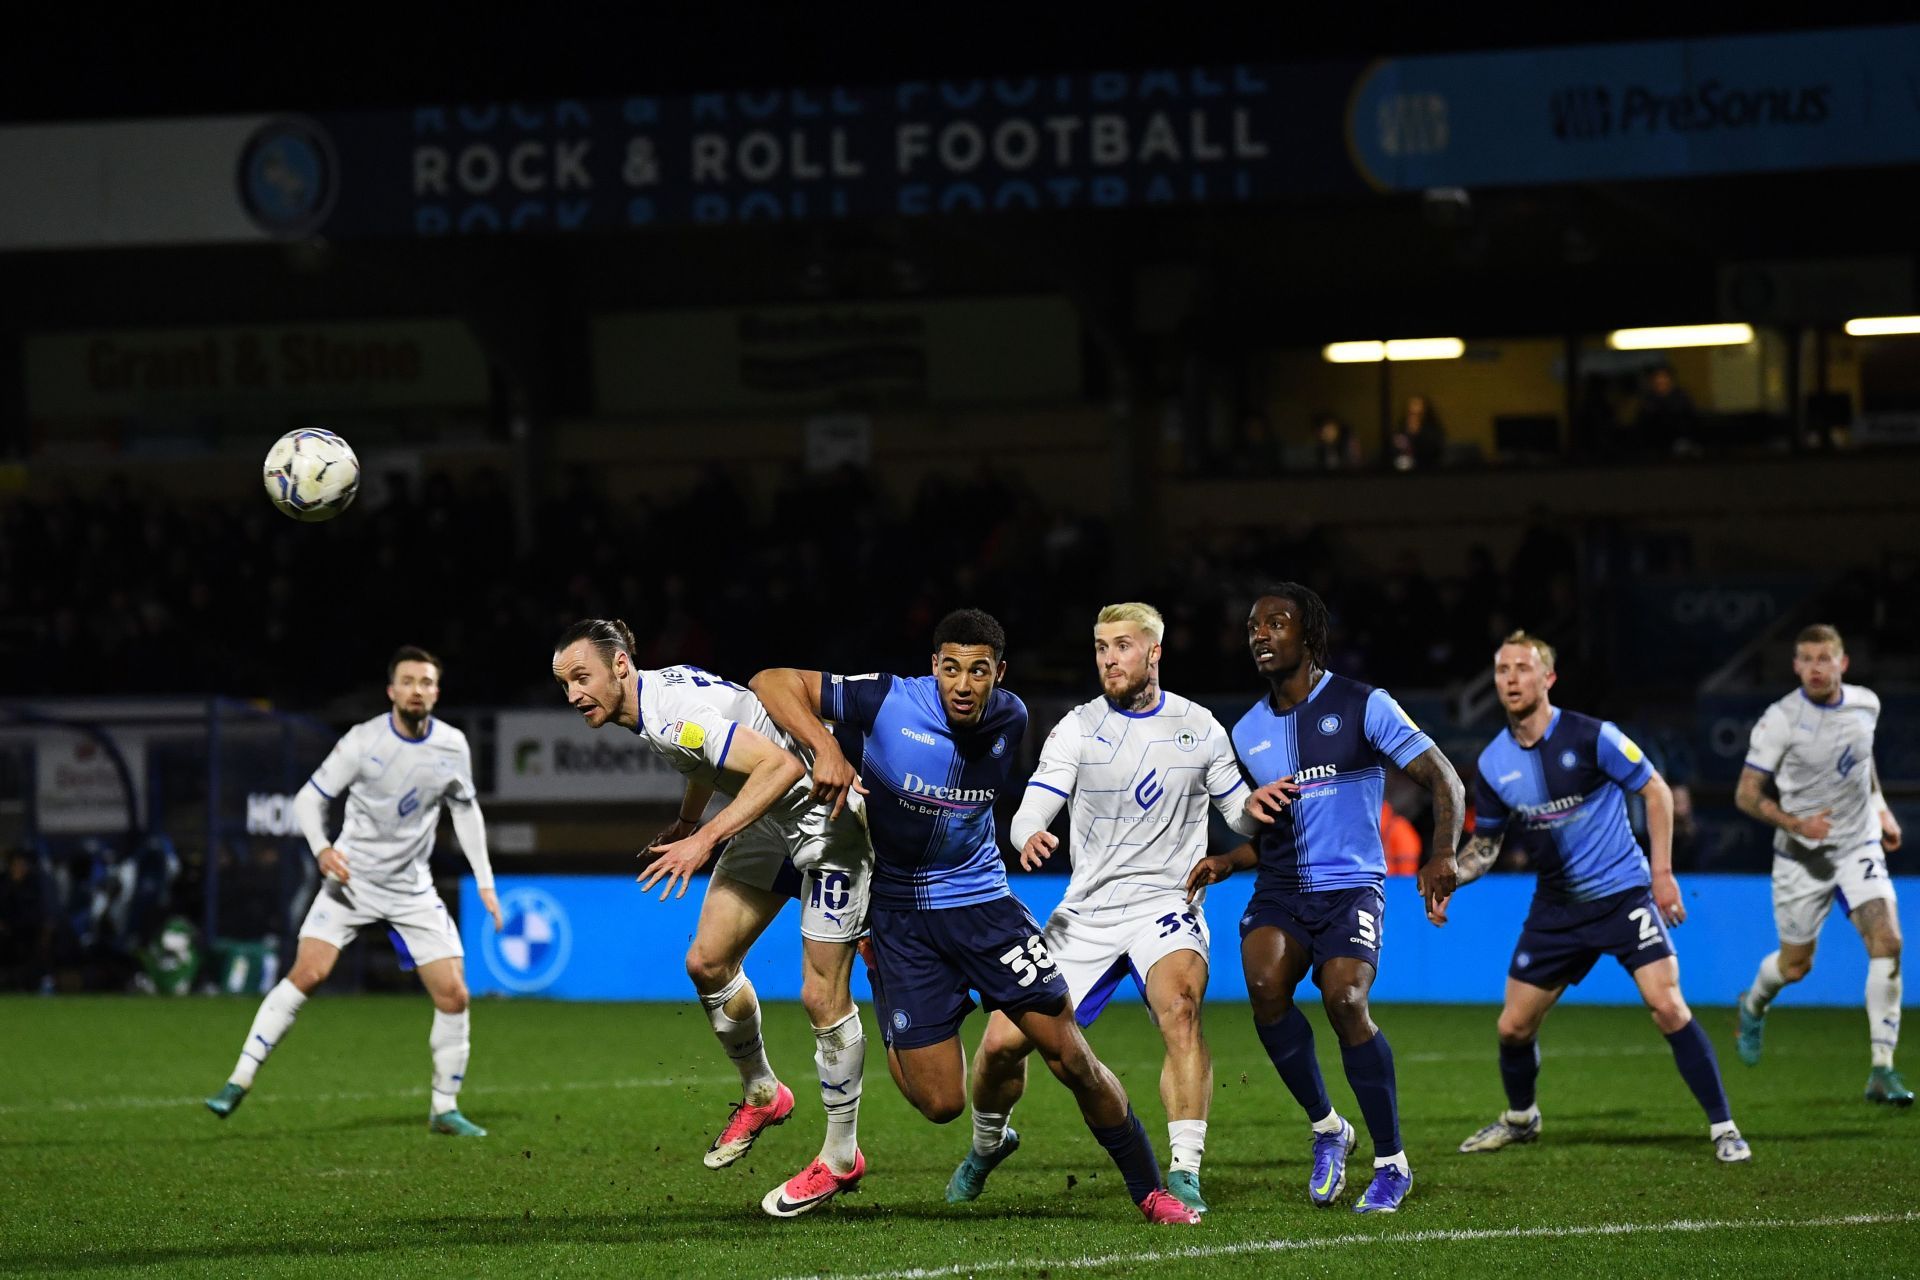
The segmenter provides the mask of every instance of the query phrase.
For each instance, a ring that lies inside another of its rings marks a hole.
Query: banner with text
[[[611,803],[674,803],[684,792],[685,779],[630,731],[613,724],[597,731],[588,727],[576,712],[558,711],[500,711],[496,721],[497,761],[492,798],[505,801],[569,801]]]
[[[304,409],[455,407],[486,405],[490,393],[486,359],[465,324],[450,319],[397,322],[44,333],[28,335],[23,350],[29,415],[35,420],[98,419],[175,410],[298,407]]]
[[[1391,59],[1374,65],[1353,92],[1348,126],[1355,163],[1369,183],[1394,190],[1650,179],[1906,164],[1920,162],[1920,25]]]
[[[594,321],[592,335],[597,406],[608,413],[713,412],[1067,400],[1079,395],[1082,367],[1079,322],[1072,306],[1062,298],[1028,297],[970,301],[706,310],[603,316]]]
[[[505,994],[557,999],[693,1001],[682,958],[699,916],[704,887],[664,902],[639,891],[629,876],[507,876],[496,881],[505,927],[495,931],[469,878],[462,883],[460,920],[470,986],[476,995]],[[1465,888],[1452,900],[1446,929],[1428,926],[1412,876],[1387,879],[1381,965],[1371,993],[1376,1001],[1498,1005],[1503,998],[1508,965],[1535,888],[1532,875],[1496,874]],[[1689,991],[1706,1004],[1721,1004],[1746,986],[1759,959],[1774,946],[1770,882],[1767,876],[1682,874],[1681,884],[1689,919],[1675,936]],[[1858,1005],[1868,964],[1843,913],[1834,911],[1825,928],[1834,936],[1810,976],[1781,994],[1786,1005]],[[1249,904],[1255,878],[1243,873],[1208,889],[1204,907],[1213,931],[1207,998],[1219,1001],[1247,1000],[1247,984],[1232,926]],[[798,911],[788,911],[755,942],[744,970],[762,999],[797,1000],[803,971]],[[1629,973],[1605,958],[1584,981],[1567,988],[1564,1003],[1636,1006],[1642,1002]],[[1013,874],[1013,888],[1042,921],[1066,893],[1067,876]],[[1920,929],[1920,878],[1896,880],[1907,935]],[[872,1000],[864,965],[855,965],[854,994],[865,1004]],[[1121,983],[1116,1000],[1138,1001],[1134,983]],[[1300,989],[1303,1002],[1312,999],[1310,981]]]

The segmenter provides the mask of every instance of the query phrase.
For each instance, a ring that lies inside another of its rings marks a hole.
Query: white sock
[[[1009,1121],[1009,1113],[986,1113],[976,1109],[972,1112],[973,1132],[973,1150],[976,1154],[987,1155],[997,1150],[1004,1141]]]
[[[1196,1174],[1200,1172],[1204,1151],[1207,1128],[1207,1122],[1203,1120],[1173,1120],[1168,1123],[1170,1146],[1170,1161],[1172,1170],[1185,1170]]]
[[[747,976],[741,971],[720,990],[699,996],[716,1036],[740,1073],[744,1100],[748,1105],[763,1106],[772,1101],[779,1085],[766,1056],[761,1031],[760,1009]],[[726,1014],[725,1006],[743,991],[752,1002],[751,1012],[745,1018],[735,1019]]]
[[[470,1052],[470,1016],[468,1012],[448,1013],[435,1009],[429,1041],[433,1066],[432,1093],[432,1114],[437,1115],[457,1109],[457,1096],[466,1073]]]
[[[1744,1001],[1749,1012],[1756,1015],[1764,1015],[1777,994],[1787,983],[1779,968],[1779,953],[1777,950],[1764,957],[1759,966],[1753,984],[1745,995]]]
[[[257,1070],[290,1028],[307,996],[289,981],[283,979],[272,988],[260,1005],[237,1063],[230,1077],[230,1082],[244,1088],[251,1088]]]
[[[827,1117],[827,1133],[821,1156],[836,1173],[851,1172],[857,1155],[857,1132],[866,1043],[864,1031],[857,1009],[829,1028],[815,1028],[816,1044],[815,1060],[819,1075],[823,1103]]]
[[[1900,972],[1898,957],[1870,957],[1866,985],[1866,1005],[1870,1023],[1872,1067],[1892,1068],[1899,1035],[1903,981]]]
[[[1732,1119],[1724,1122],[1717,1122],[1710,1125],[1710,1138],[1716,1140],[1726,1134],[1738,1134],[1738,1130]]]
[[[1315,1133],[1336,1133],[1341,1130],[1344,1122],[1336,1110],[1330,1110],[1327,1116],[1320,1121],[1312,1123],[1311,1128]]]
[[[1521,1111],[1509,1109],[1503,1112],[1502,1118],[1508,1124],[1520,1126],[1531,1124],[1540,1115],[1537,1104]]]
[[[1386,1157],[1376,1157],[1373,1162],[1374,1168],[1379,1169],[1390,1165],[1395,1167],[1404,1175],[1410,1176],[1410,1164],[1403,1150]]]

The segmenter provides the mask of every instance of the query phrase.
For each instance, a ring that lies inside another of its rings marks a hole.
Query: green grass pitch
[[[322,996],[310,1003],[237,1115],[221,1123],[198,1103],[223,1082],[256,1006],[252,999],[0,999],[0,1273],[150,1275],[574,1275],[776,1277],[805,1275],[1102,1276],[1803,1276],[1920,1274],[1920,1117],[1865,1104],[1865,1021],[1860,1011],[1778,1009],[1762,1067],[1746,1069],[1732,1055],[1729,1010],[1704,1009],[1754,1161],[1740,1168],[1714,1162],[1705,1123],[1643,1011],[1565,1007],[1546,1026],[1542,1142],[1495,1155],[1459,1156],[1453,1147],[1501,1106],[1490,1008],[1389,1006],[1375,1012],[1397,1051],[1403,1128],[1417,1183],[1401,1214],[1363,1219],[1348,1210],[1367,1163],[1364,1134],[1345,1201],[1333,1211],[1306,1202],[1307,1128],[1258,1048],[1244,1004],[1208,1009],[1217,1080],[1203,1184],[1213,1211],[1200,1229],[1147,1228],[1061,1088],[1037,1064],[1016,1120],[1026,1142],[974,1206],[946,1206],[943,1185],[970,1137],[965,1121],[937,1129],[910,1111],[870,1052],[862,1121],[870,1173],[859,1193],[792,1223],[765,1218],[757,1199],[816,1152],[822,1128],[805,1017],[794,1005],[768,1008],[769,1052],[800,1101],[793,1118],[730,1170],[709,1172],[699,1159],[738,1088],[694,1006],[480,1003],[464,1111],[493,1132],[483,1141],[431,1137],[426,1130],[429,1006],[424,998]],[[1120,1073],[1165,1160],[1158,1040],[1138,1005],[1116,1005],[1092,1031],[1095,1048]],[[1332,1038],[1311,1011],[1335,1105],[1356,1118]]]

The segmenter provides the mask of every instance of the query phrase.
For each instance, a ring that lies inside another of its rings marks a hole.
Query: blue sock
[[[1503,1042],[1499,1047],[1499,1067],[1509,1106],[1512,1111],[1523,1112],[1533,1107],[1536,1100],[1536,1082],[1539,1072],[1540,1058],[1538,1045],[1536,1040],[1523,1046],[1511,1046]]]
[[[1402,1150],[1397,1120],[1397,1097],[1392,1053],[1384,1032],[1377,1032],[1371,1040],[1359,1046],[1343,1046],[1342,1054],[1346,1075],[1374,1143],[1376,1159],[1396,1155]]]
[[[1162,1185],[1160,1171],[1154,1151],[1141,1122],[1129,1106],[1126,1119],[1121,1125],[1108,1128],[1089,1125],[1092,1134],[1107,1152],[1121,1172],[1131,1199],[1138,1204]]]
[[[1730,1107],[1724,1091],[1715,1053],[1710,1041],[1695,1019],[1666,1037],[1672,1049],[1678,1069],[1713,1124],[1730,1121]]]
[[[1304,1110],[1310,1122],[1317,1123],[1327,1117],[1332,1111],[1315,1051],[1311,1025],[1297,1006],[1292,1006],[1281,1021],[1269,1025],[1256,1022],[1256,1031],[1271,1061],[1282,1080]]]

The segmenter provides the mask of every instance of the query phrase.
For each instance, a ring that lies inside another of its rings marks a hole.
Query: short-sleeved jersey
[[[1209,803],[1231,816],[1238,813],[1245,786],[1227,734],[1208,710],[1179,695],[1164,692],[1155,709],[1129,713],[1102,696],[1074,708],[1053,728],[1041,749],[1038,767],[1028,784],[1069,800],[1072,871],[1065,903],[1106,908],[1183,892],[1192,866],[1207,853]]]
[[[1537,894],[1557,901],[1588,902],[1650,884],[1649,865],[1631,829],[1625,796],[1644,787],[1655,772],[1644,752],[1612,723],[1555,707],[1546,734],[1531,747],[1521,747],[1506,728],[1479,755],[1474,835],[1498,838],[1513,828],[1529,833],[1538,876]]]
[[[738,727],[745,726],[795,754],[811,767],[810,757],[769,716],[757,697],[747,688],[699,668],[685,665],[636,672],[639,682],[639,722],[632,731],[680,773],[729,797],[737,795],[747,775],[725,768]],[[766,815],[779,823],[799,817],[811,802],[812,778],[803,777],[772,805]],[[856,813],[862,806],[858,796],[848,796]]]
[[[995,829],[994,802],[1005,787],[1027,727],[1028,711],[1020,698],[999,687],[991,694],[977,727],[959,731],[949,725],[934,676],[911,678],[881,674],[822,677],[821,708],[823,718],[860,731],[862,756],[853,762],[867,789],[867,815],[875,853],[872,899],[874,906],[897,910],[968,906],[1010,895]]]
[[[335,845],[349,856],[353,882],[396,893],[417,893],[433,887],[428,866],[443,803],[470,804],[476,801],[469,745],[459,728],[430,717],[420,738],[403,737],[389,712],[354,726],[341,738],[308,783],[329,800],[345,797],[345,818]]]
[[[1255,788],[1292,774],[1301,790],[1277,821],[1256,836],[1260,885],[1288,893],[1319,892],[1383,884],[1386,871],[1381,823],[1386,761],[1402,768],[1434,745],[1386,691],[1328,672],[1304,702],[1284,711],[1275,711],[1270,696],[1261,698],[1235,725],[1231,738],[1239,761]]]
[[[1829,705],[1814,702],[1798,689],[1768,707],[1752,730],[1745,765],[1771,775],[1780,793],[1781,808],[1793,816],[1805,816],[1831,809],[1831,834],[1818,851],[1843,851],[1879,840],[1880,830],[1872,796],[1872,752],[1881,703],[1876,694],[1865,687],[1842,683],[1839,700]],[[1782,830],[1775,833],[1775,850],[1796,860],[1817,851]]]

